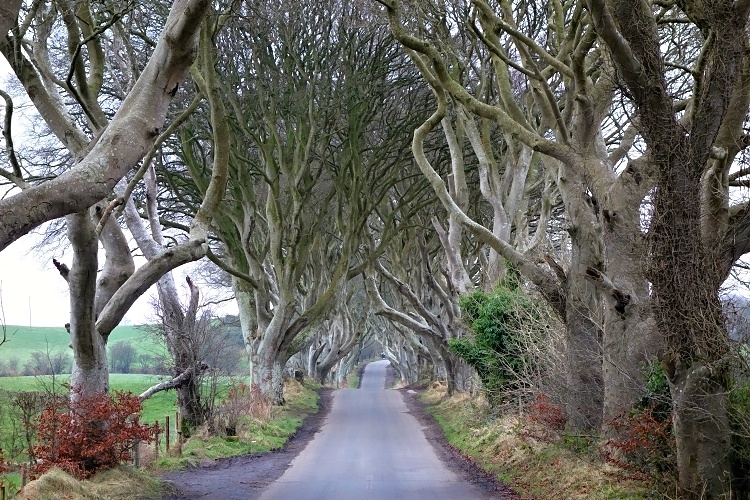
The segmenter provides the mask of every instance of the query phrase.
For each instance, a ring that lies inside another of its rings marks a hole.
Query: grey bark
[[[168,105],[195,58],[195,48],[203,18],[209,10],[208,0],[176,0],[173,5],[167,22],[147,65],[105,131],[94,142],[91,148],[73,168],[55,179],[30,188],[0,201],[0,250],[43,223],[69,214],[80,213],[109,195],[118,181],[148,152],[164,123]],[[24,84],[29,83],[29,78],[24,78],[22,63],[14,57],[7,43],[0,43],[0,48]],[[58,133],[64,144],[71,144],[65,128],[61,129],[50,123],[54,132]],[[29,85],[26,90],[32,97],[39,94],[39,89]],[[84,145],[72,146],[75,152]]]

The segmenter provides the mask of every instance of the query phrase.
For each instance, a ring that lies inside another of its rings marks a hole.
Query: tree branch
[[[91,150],[73,169],[46,183],[32,187],[14,196],[0,200],[0,250],[44,222],[86,209],[109,195],[117,182],[141,160],[158,136],[165,119],[168,106],[195,57],[195,46],[199,29],[210,6],[209,0],[176,0],[173,6],[165,28],[155,50],[143,72],[111,122]]]
[[[178,388],[197,375],[207,370],[209,367],[205,362],[199,362],[193,365],[192,365],[183,372],[172,379],[153,386],[149,388],[138,396],[139,401],[142,402],[148,399],[158,392]]]

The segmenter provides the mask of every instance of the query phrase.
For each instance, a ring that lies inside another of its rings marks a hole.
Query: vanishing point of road
[[[408,411],[402,396],[398,391],[384,389],[388,361],[370,363],[365,369],[360,389],[342,389],[335,392],[333,406],[319,433],[293,461],[285,473],[265,490],[260,498],[264,500],[363,500],[390,499],[467,500],[493,498],[458,477],[443,464],[425,437],[420,424]]]

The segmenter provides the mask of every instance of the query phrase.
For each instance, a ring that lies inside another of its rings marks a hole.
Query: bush
[[[33,475],[40,475],[53,467],[58,467],[80,479],[88,477],[101,470],[113,468],[122,462],[131,460],[131,450],[138,441],[152,442],[159,431],[158,424],[152,426],[139,424],[138,419],[142,407],[138,398],[129,393],[116,392],[112,397],[106,394],[100,394],[92,397],[80,398],[75,403],[70,403],[66,400],[50,404],[43,411],[36,424],[38,444],[34,446],[34,455],[38,460],[33,469]]]
[[[262,394],[257,386],[251,388],[242,382],[229,390],[226,398],[215,411],[210,426],[211,433],[216,435],[233,436],[238,435],[241,421],[243,417],[249,417],[257,420],[266,421],[271,420],[273,408],[270,400]]]
[[[528,407],[528,419],[532,422],[543,426],[548,429],[556,431],[560,431],[564,429],[567,422],[567,418],[563,407],[554,403],[546,394],[538,393],[534,401]]]
[[[612,425],[623,437],[619,439],[611,439],[607,441],[604,453],[605,460],[630,473],[632,478],[644,480],[655,479],[660,481],[673,479],[676,475],[676,444],[672,429],[672,417],[664,418],[660,410],[656,406],[637,410],[631,414],[615,420]]]
[[[482,382],[488,401],[492,407],[496,407],[508,400],[508,394],[518,388],[518,383],[528,368],[528,361],[523,349],[520,334],[524,323],[529,317],[529,302],[518,289],[500,288],[493,294],[477,291],[462,297],[459,302],[464,318],[474,333],[473,337],[467,337],[449,340],[449,347],[453,352],[476,370]]]

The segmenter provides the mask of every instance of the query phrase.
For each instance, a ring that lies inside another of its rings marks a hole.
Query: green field
[[[156,394],[144,402],[141,422],[150,423],[157,421],[163,422],[165,416],[170,415],[173,419],[176,409],[176,396],[174,391],[164,391]],[[126,391],[138,395],[150,387],[168,378],[164,376],[135,374],[110,374],[110,385],[111,391]],[[0,390],[15,391],[45,391],[52,387],[52,377],[48,376],[37,377],[33,376],[23,376],[19,377],[0,377]],[[68,383],[69,378],[68,374],[55,377],[55,383],[60,391],[66,390],[62,384]]]
[[[6,329],[8,340],[0,348],[0,362],[7,362],[14,358],[18,359],[19,366],[23,367],[32,357],[32,353],[38,351],[53,354],[57,352],[70,353],[70,340],[69,335],[64,327],[33,327],[8,325]],[[135,348],[139,354],[155,355],[161,355],[165,354],[165,348],[159,345],[154,336],[140,326],[119,326],[114,329],[109,338],[108,345],[111,346],[118,341],[129,341]]]

